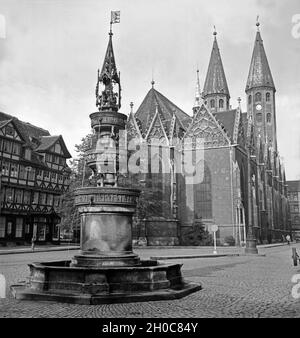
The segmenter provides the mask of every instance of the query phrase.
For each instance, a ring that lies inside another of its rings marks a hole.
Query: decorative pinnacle
[[[152,87],[153,89],[154,87],[155,81],[152,79],[151,83]]]
[[[239,108],[241,107],[241,98],[239,97],[238,96],[237,100]]]
[[[130,112],[133,113],[133,106],[134,106],[133,102],[130,102]]]
[[[196,86],[195,99],[194,108],[196,107],[200,107],[202,103],[201,96],[200,84],[199,75],[199,70],[197,67],[197,79]]]
[[[214,24],[214,30],[213,35],[216,36],[217,35],[216,26]]]
[[[256,22],[257,30],[259,31],[260,22],[259,21],[259,15],[257,15]]]

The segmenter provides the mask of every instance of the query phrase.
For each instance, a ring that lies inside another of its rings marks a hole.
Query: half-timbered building
[[[1,187],[0,204],[0,245],[30,243],[33,237],[37,243],[59,242],[59,225],[60,219],[55,210],[60,202],[60,196],[68,189],[70,172],[66,159],[71,157],[62,136],[51,136],[48,131],[28,123],[24,122],[13,116],[0,112],[0,183]]]

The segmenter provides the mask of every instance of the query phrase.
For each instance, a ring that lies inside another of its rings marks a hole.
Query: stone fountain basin
[[[183,297],[191,293],[201,289],[201,285],[194,283],[184,281],[180,271],[182,264],[170,264],[159,263],[154,260],[142,260],[140,266],[104,267],[99,268],[91,267],[75,267],[71,266],[71,261],[55,261],[29,264],[30,270],[29,282],[11,286],[11,290],[15,298],[29,300],[46,300],[82,304],[92,304],[115,303],[174,299]]]

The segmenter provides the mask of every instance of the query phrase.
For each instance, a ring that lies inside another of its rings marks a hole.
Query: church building
[[[145,236],[148,245],[188,245],[197,244],[197,232],[194,224],[201,222],[209,232],[212,225],[218,225],[217,239],[220,244],[226,243],[239,245],[245,243],[248,231],[252,232],[258,243],[269,243],[283,239],[282,235],[290,234],[289,212],[285,174],[280,158],[277,146],[276,121],[275,86],[265,51],[260,31],[258,22],[257,29],[249,72],[245,90],[247,103],[247,111],[243,112],[239,101],[236,108],[231,107],[229,90],[215,32],[210,60],[203,90],[200,90],[199,71],[197,71],[196,93],[192,116],[184,112],[161,93],[154,88],[154,80],[148,93],[135,113],[130,113],[127,125],[129,138],[136,137],[150,145],[152,138],[161,139],[160,146],[168,149],[171,156],[169,173],[149,174],[143,179],[153,190],[161,192],[159,203],[147,213],[145,219],[137,221],[137,236]],[[204,152],[199,161],[195,161],[196,174],[192,180],[174,169],[174,163],[181,163],[184,156],[197,147]],[[160,168],[164,166],[164,157],[159,154]],[[192,142],[190,148],[187,142]]]

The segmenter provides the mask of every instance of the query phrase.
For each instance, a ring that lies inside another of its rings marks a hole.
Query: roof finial
[[[133,106],[134,106],[133,102],[130,102],[130,113],[133,114]]]
[[[214,30],[213,35],[216,36],[217,35],[216,26],[214,24]]]
[[[155,82],[154,79],[154,71],[152,66],[152,80],[151,83],[153,89],[154,87]]]
[[[259,31],[260,22],[259,21],[259,15],[257,15],[256,21],[257,31]]]
[[[199,70],[197,66],[197,80],[196,84],[195,99],[194,108],[196,107],[200,107],[202,102],[201,92],[200,85],[199,74]]]
[[[237,100],[239,109],[241,109],[241,97],[238,97]]]

